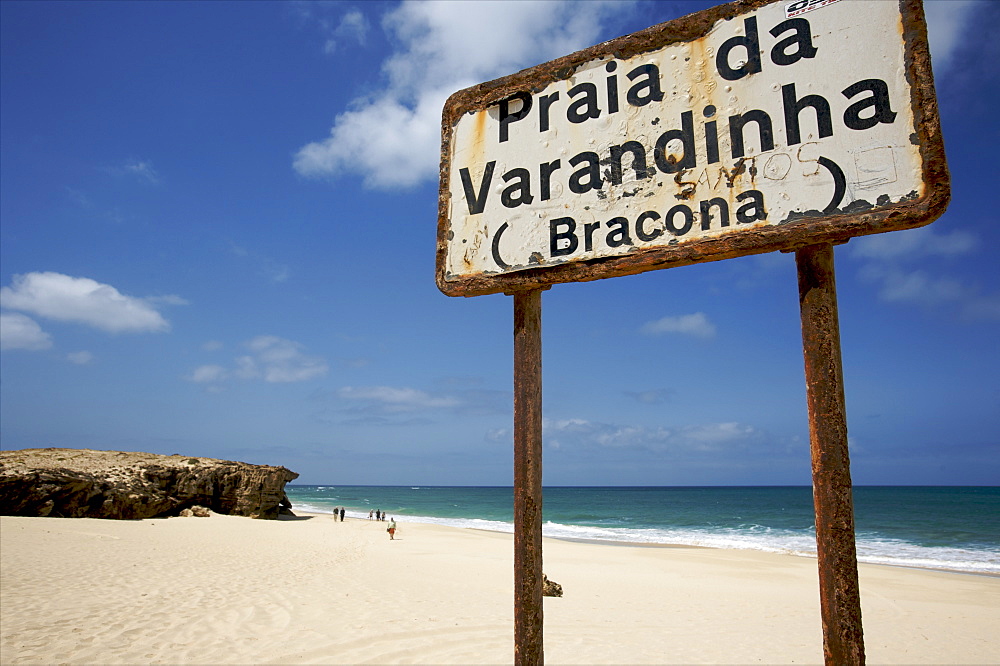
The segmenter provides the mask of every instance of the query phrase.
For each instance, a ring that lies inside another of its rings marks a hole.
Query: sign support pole
[[[534,666],[543,664],[542,530],[542,415],[541,294],[545,287],[513,292],[514,304],[514,598],[515,640],[514,663],[520,666]]]
[[[856,551],[854,517],[848,446],[833,245],[828,243],[797,249],[796,256],[810,431],[814,503],[825,663],[829,665],[859,665],[865,662]]]

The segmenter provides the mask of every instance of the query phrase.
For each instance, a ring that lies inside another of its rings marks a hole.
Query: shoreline
[[[4,663],[283,663],[509,663],[513,653],[513,534],[401,520],[395,542],[364,517],[334,522],[331,514],[302,512],[294,518],[266,521],[227,516],[120,521],[85,519],[0,517],[0,652]],[[564,598],[545,598],[545,654],[549,663],[822,663],[822,641],[815,559],[764,552],[655,544],[591,543],[544,537],[545,574],[564,587]],[[866,653],[872,663],[986,663],[1000,653],[1000,577],[860,563]]]
[[[807,554],[749,549],[729,548],[671,543],[647,542],[636,542],[554,536],[543,536],[543,540],[551,540],[611,547],[621,547],[708,550],[715,550],[741,552],[756,552],[800,558],[816,561],[818,557],[814,554]],[[974,571],[942,567],[938,568],[925,566],[870,562],[859,560],[857,565],[909,569],[924,571],[948,573],[995,578],[1000,578],[1000,572]],[[512,534],[512,533],[476,528],[443,525],[441,526],[490,533]],[[328,514],[313,514],[320,516]]]
[[[565,536],[552,536],[543,534],[543,538],[563,541],[620,547],[631,546],[649,548],[682,548],[738,551],[768,553],[817,560],[816,552],[798,552],[787,550],[756,548],[739,548],[727,546],[697,545],[693,544],[620,540]],[[1000,578],[1000,571],[984,571],[951,567],[885,562],[877,562],[858,559],[859,565],[894,567],[898,568],[946,572]],[[513,534],[513,524],[509,523],[511,530],[493,530],[485,528],[450,524],[446,522],[437,522],[448,520],[431,516],[408,516],[400,513],[397,518],[416,518],[413,523],[449,527],[490,533]],[[328,516],[333,514],[312,510],[297,510],[296,514],[320,516]],[[363,517],[354,517],[353,519],[368,521]]]
[[[546,539],[600,545],[623,547],[682,549],[731,550],[737,552],[758,552],[806,559],[816,561],[818,557],[814,554],[772,551],[753,549],[730,548],[682,544],[645,542],[635,542],[565,537],[542,537]],[[938,568],[926,566],[896,564],[858,560],[859,565],[908,569],[915,570],[1000,578],[1000,572],[974,571],[942,567]]]

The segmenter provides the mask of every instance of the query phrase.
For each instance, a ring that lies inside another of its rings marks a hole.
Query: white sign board
[[[913,1],[788,0],[767,4],[760,1],[722,6],[613,41],[515,75],[456,93],[444,110],[437,284],[449,295],[474,295],[556,282],[592,279],[823,242],[842,241],[851,236],[927,224],[944,210],[948,197],[948,182],[933,96],[921,7]]]

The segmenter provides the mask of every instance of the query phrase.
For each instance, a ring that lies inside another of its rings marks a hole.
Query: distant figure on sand
[[[369,520],[373,520],[374,510],[370,510],[369,515]]]
[[[380,510],[376,510],[375,513],[376,521],[381,521],[382,519]]]
[[[390,539],[394,541],[394,536],[396,529],[396,523],[394,518],[390,519],[387,531],[390,535]]]
[[[346,513],[345,508],[341,507],[339,513],[340,517],[340,521],[343,522],[344,521],[345,513]]]

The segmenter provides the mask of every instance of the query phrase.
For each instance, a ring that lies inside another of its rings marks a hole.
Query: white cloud
[[[646,335],[659,335],[669,333],[679,333],[702,338],[713,338],[716,334],[716,328],[708,319],[704,313],[699,312],[691,314],[676,316],[669,316],[644,324],[639,331]]]
[[[78,365],[88,365],[93,362],[94,356],[91,352],[87,351],[70,352],[66,358],[71,362]]]
[[[673,428],[610,424],[581,419],[547,420],[543,421],[543,435],[546,445],[555,448],[565,449],[573,447],[613,449],[630,449],[654,451],[669,451],[677,453],[721,453],[746,449],[752,446],[766,446],[764,434],[753,426],[733,422],[691,425]]]
[[[926,305],[933,305],[961,300],[966,294],[966,290],[960,281],[952,278],[930,276],[926,271],[918,270],[909,271],[890,266],[871,264],[860,271],[862,278],[877,281],[879,285],[879,296],[884,300],[890,302],[918,303]]]
[[[937,233],[930,225],[916,229],[871,235],[853,239],[849,246],[852,256],[874,259],[911,259],[927,256],[956,256],[970,253],[976,249],[978,240],[976,236],[968,231],[956,230],[945,233]]]
[[[188,381],[208,385],[217,389],[219,385],[233,378],[245,380],[261,379],[270,383],[291,383],[309,380],[327,374],[329,368],[325,359],[319,356],[308,355],[303,351],[304,347],[301,343],[276,336],[262,335],[249,340],[244,345],[251,353],[234,358],[232,369],[216,364],[207,364],[198,367],[185,377]],[[215,350],[221,348],[222,344],[214,340],[202,346],[207,350]]]
[[[734,422],[719,423],[693,426],[688,426],[680,430],[680,436],[693,444],[697,448],[714,449],[732,442],[745,441],[754,437],[757,433],[756,429],[751,426]]]
[[[918,305],[928,307],[953,305],[962,318],[968,320],[1000,320],[1000,294],[984,295],[976,288],[956,278],[946,277],[936,277],[924,270],[907,270],[894,265],[878,264],[873,263],[863,267],[860,272],[860,278],[878,284],[878,297],[887,302]]]
[[[358,387],[347,386],[338,390],[338,396],[345,399],[363,401],[368,402],[377,411],[390,413],[409,412],[428,409],[452,408],[458,406],[459,402],[456,398],[444,396],[435,396],[420,390],[409,388],[400,388],[384,386]]]
[[[225,380],[229,374],[227,370],[221,366],[217,365],[204,365],[195,369],[190,375],[189,380],[196,383],[218,383]]]
[[[235,359],[236,367],[234,375],[242,379],[253,379],[259,377],[261,373],[256,362],[252,356],[243,356]]]
[[[323,51],[328,54],[334,53],[341,42],[349,41],[361,46],[365,44],[370,25],[367,19],[359,10],[353,9],[344,14],[335,28],[330,29],[330,22],[325,19],[321,20],[321,26],[328,35]]]
[[[5,308],[22,311],[54,320],[81,323],[112,333],[127,332],[157,332],[170,330],[169,324],[155,308],[151,300],[124,295],[112,286],[100,283],[88,278],[80,278],[52,272],[34,272],[13,277],[12,286],[0,288],[0,303]],[[158,302],[185,302],[175,295],[152,300]]]
[[[250,260],[256,265],[258,273],[274,283],[282,283],[287,281],[290,276],[290,268],[286,265],[277,262],[265,255],[253,252],[244,247],[233,244],[231,246],[231,252],[236,256]]]
[[[335,31],[338,36],[350,36],[359,44],[364,44],[370,25],[366,17],[359,10],[353,9],[345,14],[341,20]]]
[[[859,273],[860,278],[876,285],[878,296],[881,300],[892,303],[920,305],[926,307],[953,306],[962,318],[969,320],[1000,319],[1000,294],[984,295],[979,288],[957,277],[935,275],[929,268],[926,259],[935,257],[954,258],[973,253],[979,248],[979,239],[972,233],[962,230],[940,233],[927,226],[916,229],[862,237],[852,240],[850,256],[864,260]],[[914,269],[907,266],[908,262],[920,262],[922,267]]]
[[[152,163],[147,161],[133,160],[129,160],[123,168],[125,173],[138,177],[140,179],[152,184],[159,184],[160,180],[160,176],[153,167]]]
[[[455,3],[443,1],[407,1],[386,15],[381,23],[398,49],[382,64],[388,85],[376,94],[354,100],[349,110],[337,116],[328,138],[301,147],[294,160],[294,167],[301,175],[318,177],[360,172],[366,187],[377,189],[406,188],[436,177],[439,162],[440,114],[446,97],[457,90],[587,47],[598,38],[602,19],[629,10],[630,2],[528,2],[516,4],[516,12],[508,2],[463,3],[459,12]]]
[[[191,304],[188,300],[176,295],[163,295],[159,296],[155,296],[145,297],[143,300],[151,305],[156,306],[166,305],[175,306],[183,306]]]
[[[647,404],[652,405],[665,403],[670,396],[671,392],[667,390],[653,389],[654,390],[636,391],[624,391],[625,395],[633,399],[642,404]]]
[[[158,185],[161,181],[160,175],[157,172],[150,161],[140,160],[132,158],[116,166],[103,167],[102,171],[118,178],[134,178],[152,185]]]
[[[385,425],[394,426],[424,423],[435,413],[446,413],[449,417],[474,417],[500,415],[510,416],[512,407],[512,396],[510,392],[466,387],[454,387],[448,392],[427,391],[408,387],[382,386],[346,386],[339,389],[336,395],[344,404],[340,411],[361,417],[353,422],[363,422],[370,425]]]
[[[0,349],[13,349],[36,350],[49,349],[52,345],[51,336],[43,331],[39,325],[31,318],[19,313],[0,313]]]
[[[928,39],[935,70],[940,74],[944,72],[952,62],[952,58],[963,37],[962,33],[977,6],[983,6],[982,0],[926,0],[924,6],[928,32]]]
[[[245,345],[254,353],[250,356],[245,356],[236,360],[239,367],[238,374],[245,377],[262,376],[265,381],[275,383],[287,383],[303,381],[325,375],[328,371],[328,365],[322,357],[305,355],[302,351],[303,347],[300,343],[275,336],[257,336]]]
[[[337,175],[356,169],[363,175],[365,186],[372,189],[389,189],[393,187],[411,187],[422,181],[436,176],[440,134],[438,128],[441,110],[449,92],[444,89],[426,93],[414,108],[391,98],[383,98],[337,116],[330,138],[324,141],[311,143],[302,148],[295,157],[294,166],[301,174],[309,176]]]
[[[371,26],[364,14],[357,9],[350,9],[342,14],[343,2],[303,2],[297,1],[285,4],[292,8],[292,13],[302,25],[308,25],[317,29],[325,41],[323,48],[325,54],[333,55],[343,43],[348,42],[361,46],[365,46]]]

